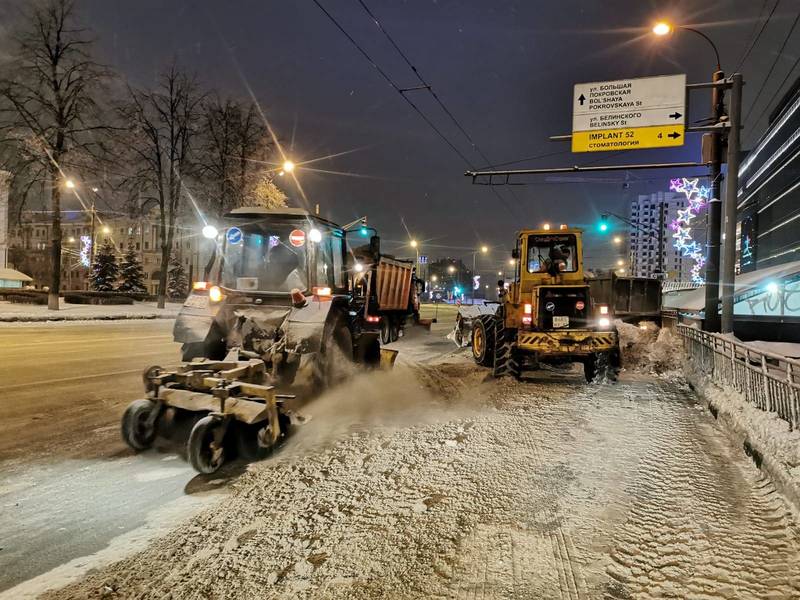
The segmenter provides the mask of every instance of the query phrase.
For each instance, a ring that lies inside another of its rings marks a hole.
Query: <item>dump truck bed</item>
[[[376,284],[376,293],[379,311],[408,311],[413,271],[413,262],[381,257],[376,268],[377,279]]]

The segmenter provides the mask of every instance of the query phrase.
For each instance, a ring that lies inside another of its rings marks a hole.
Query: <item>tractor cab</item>
[[[317,291],[326,290],[326,295],[346,293],[348,288],[345,266],[345,254],[344,233],[341,228],[326,220],[300,209],[269,210],[254,208],[233,210],[227,217],[218,242],[219,256],[216,274],[212,279],[223,291],[287,297],[295,290],[307,296]]]

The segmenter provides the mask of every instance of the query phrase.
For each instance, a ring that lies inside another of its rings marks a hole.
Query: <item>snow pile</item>
[[[617,320],[616,325],[619,334],[623,365],[625,369],[630,371],[668,376],[677,375],[681,368],[683,354],[680,337],[670,329],[658,327],[654,322],[643,322],[638,325],[633,325]]]
[[[783,420],[775,413],[764,411],[751,404],[737,391],[726,386],[722,387],[709,381],[705,375],[688,365],[686,369],[687,378],[710,406],[717,419],[724,423],[727,428],[748,450],[757,464],[765,468],[782,492],[791,501],[797,514],[800,514],[800,431],[791,431],[789,423]]]

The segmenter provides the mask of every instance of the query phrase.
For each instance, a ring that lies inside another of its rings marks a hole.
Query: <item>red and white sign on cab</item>
[[[296,229],[290,233],[289,237],[289,241],[292,246],[297,247],[302,247],[305,243],[305,238],[306,236],[304,231]]]

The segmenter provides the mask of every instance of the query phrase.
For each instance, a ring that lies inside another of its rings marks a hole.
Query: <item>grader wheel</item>
[[[494,363],[495,345],[495,332],[494,317],[491,315],[482,315],[473,322],[472,337],[472,351],[475,362],[481,366],[492,367]]]

